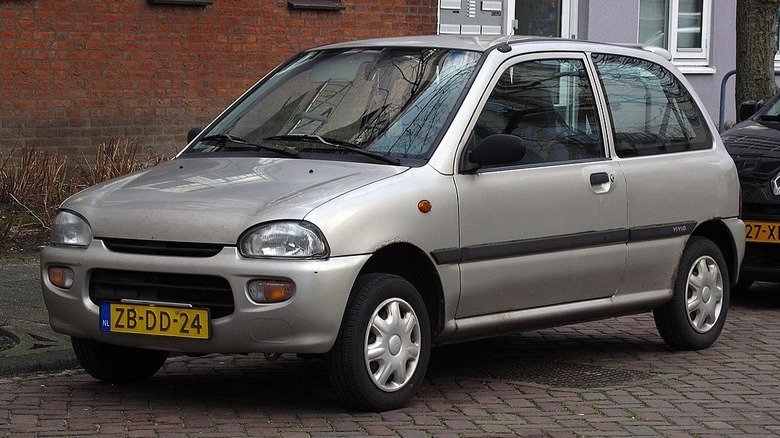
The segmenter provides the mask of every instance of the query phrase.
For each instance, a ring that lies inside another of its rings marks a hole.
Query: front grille
[[[102,269],[93,271],[90,281],[89,291],[92,302],[98,305],[103,301],[117,302],[123,299],[130,299],[189,304],[197,308],[209,308],[211,318],[217,318],[233,314],[234,306],[232,291],[229,283],[226,279],[217,276],[145,272]]]
[[[138,254],[189,257],[210,257],[216,255],[223,249],[224,245],[199,243],[154,241],[144,240],[120,239],[104,238],[103,243],[110,251],[115,252]]]

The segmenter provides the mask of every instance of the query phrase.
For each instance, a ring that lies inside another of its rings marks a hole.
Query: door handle
[[[598,185],[605,184],[610,182],[610,177],[607,172],[597,172],[590,175],[590,183],[595,186]]]

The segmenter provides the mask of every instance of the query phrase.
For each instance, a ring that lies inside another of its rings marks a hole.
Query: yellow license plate
[[[210,335],[209,309],[203,309],[137,304],[115,303],[101,303],[101,331],[185,338],[209,339]]]
[[[746,231],[746,240],[750,242],[773,243],[780,243],[780,222],[749,221],[745,221]]]

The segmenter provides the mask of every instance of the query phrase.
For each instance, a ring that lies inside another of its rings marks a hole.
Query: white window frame
[[[563,38],[567,38],[576,39],[578,34],[578,0],[562,0],[561,26],[560,33]]]
[[[712,14],[713,0],[702,0],[701,35],[701,46],[697,48],[677,48],[677,39],[679,31],[679,4],[680,0],[668,0],[668,15],[667,19],[668,27],[666,30],[668,36],[667,41],[668,46],[667,49],[672,55],[672,61],[683,73],[714,73],[714,69],[710,63],[710,46],[712,23]],[[639,30],[637,27],[637,41],[639,41]]]

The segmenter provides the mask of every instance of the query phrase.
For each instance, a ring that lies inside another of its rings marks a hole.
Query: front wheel
[[[429,320],[424,301],[414,286],[401,277],[385,274],[370,274],[358,278],[346,311],[338,339],[328,356],[331,381],[338,396],[350,408],[372,411],[383,411],[401,407],[413,397],[423,380],[429,360],[431,340]]]
[[[97,379],[104,382],[120,384],[146,380],[156,373],[162,367],[168,356],[168,352],[113,345],[87,339],[72,337],[71,341],[76,358],[88,374]]]
[[[667,344],[677,350],[696,350],[706,348],[712,345],[721,333],[727,316],[729,301],[729,278],[724,258],[719,248],[711,240],[697,236],[692,236],[683,253],[674,286],[673,298],[666,304],[654,310],[653,314],[658,331]]]

